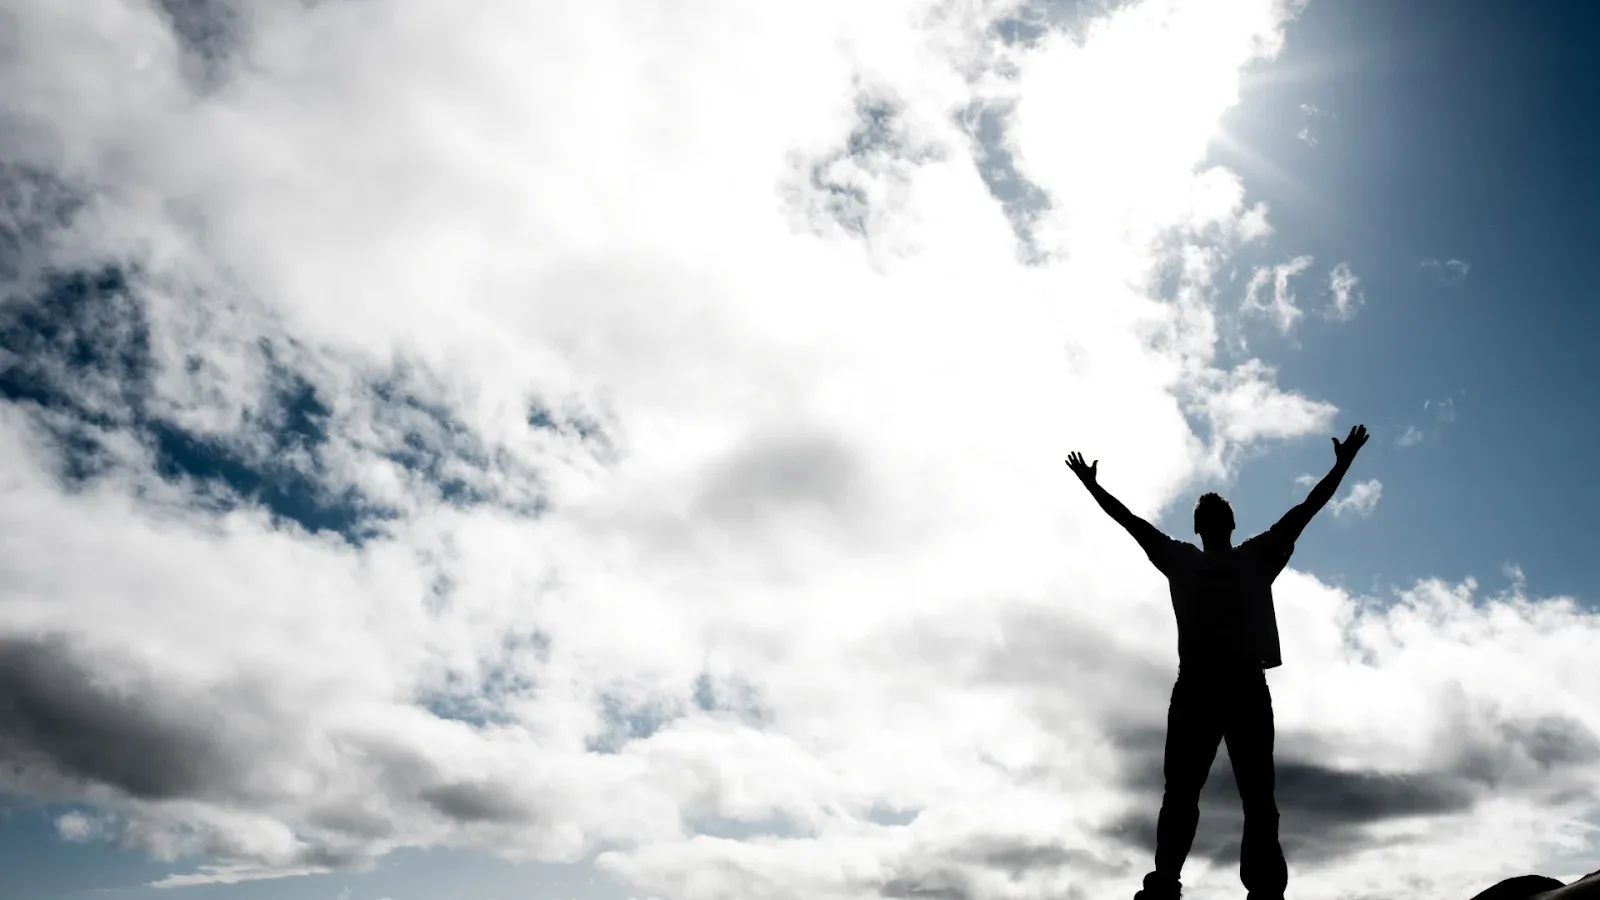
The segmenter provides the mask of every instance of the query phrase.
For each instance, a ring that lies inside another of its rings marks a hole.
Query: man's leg
[[[1146,877],[1141,897],[1153,898],[1176,897],[1180,886],[1181,869],[1193,843],[1199,815],[1198,800],[1225,729],[1216,688],[1209,678],[1181,671],[1173,689],[1169,710],[1164,765],[1164,795],[1158,818],[1155,870]]]
[[[1279,841],[1279,815],[1275,800],[1273,751],[1274,723],[1270,694],[1263,672],[1257,670],[1241,679],[1225,733],[1228,751],[1243,805],[1244,823],[1240,865],[1241,880],[1248,891],[1250,900],[1282,900],[1287,881],[1286,864]]]

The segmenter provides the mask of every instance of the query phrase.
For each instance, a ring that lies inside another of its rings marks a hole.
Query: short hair
[[[1204,531],[1219,530],[1232,531],[1235,526],[1232,508],[1224,498],[1213,492],[1208,492],[1199,497],[1194,510],[1194,527],[1197,534]]]

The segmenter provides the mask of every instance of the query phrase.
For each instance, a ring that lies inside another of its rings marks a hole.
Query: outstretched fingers
[[[1365,444],[1368,438],[1368,432],[1364,425],[1359,424],[1351,428],[1345,440],[1341,443],[1337,438],[1333,438],[1336,453],[1346,457],[1351,456]]]
[[[1066,461],[1070,469],[1081,478],[1088,478],[1094,475],[1098,460],[1086,465],[1083,455],[1077,451],[1071,451]]]

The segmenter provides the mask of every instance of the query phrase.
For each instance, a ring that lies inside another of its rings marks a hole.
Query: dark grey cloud
[[[156,6],[187,50],[201,56],[213,57],[223,55],[231,50],[241,37],[244,22],[234,4],[225,0],[157,0]]]
[[[1026,610],[1005,613],[999,624],[1003,637],[981,664],[980,677],[993,683],[1031,687],[1051,688],[1050,692],[1087,693],[1102,697],[1107,693],[1125,690],[1165,697],[1176,669],[1175,664],[1147,661],[1099,627],[1090,627],[1053,611]],[[1152,574],[1152,585],[1157,584],[1161,576]]]
[[[486,822],[500,824],[508,824],[529,821],[531,812],[526,803],[505,790],[505,786],[487,782],[454,782],[429,786],[420,790],[417,795],[432,808],[449,818],[462,823]]]
[[[19,124],[0,116],[0,302],[6,302],[35,290],[43,273],[43,261],[52,243],[83,207],[84,194],[57,175],[40,167],[6,159],[25,156],[17,144],[24,137]],[[0,33],[5,30],[5,22],[0,18]]]
[[[1453,759],[1453,771],[1462,778],[1489,788],[1558,786],[1568,772],[1600,762],[1600,739],[1583,723],[1570,717],[1548,715],[1494,720],[1486,734],[1466,733]]]
[[[462,825],[524,825],[544,823],[537,801],[516,783],[492,774],[465,778],[444,770],[424,749],[399,735],[367,735],[346,737],[352,765],[365,770],[366,782],[376,788],[374,795],[392,802],[390,817],[414,811],[447,819]],[[324,816],[324,821],[348,820],[359,828],[379,827],[358,812],[352,815],[348,807],[360,810],[361,796],[340,797]]]
[[[1070,872],[1089,873],[1103,875],[1121,873],[1121,867],[1104,860],[1089,851],[1015,837],[987,835],[968,841],[954,851],[955,857],[975,865],[1001,871],[1014,880],[1036,871],[1065,869]]]
[[[392,838],[398,834],[399,828],[394,816],[385,810],[375,809],[360,802],[323,804],[310,810],[306,817],[307,825],[325,832],[341,835],[350,840],[369,845]]]
[[[76,783],[104,785],[141,800],[196,798],[232,793],[248,765],[248,756],[226,738],[222,714],[206,694],[163,681],[125,660],[92,660],[86,649],[58,636],[0,639],[0,758],[7,766],[50,773]]]
[[[1444,772],[1396,776],[1384,773],[1339,771],[1280,752],[1276,760],[1276,792],[1284,851],[1308,862],[1336,858],[1366,846],[1361,827],[1389,818],[1459,812],[1471,807],[1476,793]],[[1124,787],[1132,791],[1141,805],[1124,819],[1111,823],[1106,832],[1152,853],[1163,785],[1164,725],[1119,729],[1113,739],[1124,755]],[[1237,789],[1225,745],[1220,746],[1200,799],[1200,822],[1193,853],[1226,864],[1236,862],[1243,819]]]
[[[798,431],[789,433],[755,435],[712,475],[700,497],[699,508],[717,522],[730,527],[743,527],[779,511],[801,508],[819,509],[840,518],[855,512],[870,485],[855,450],[829,434]]]
[[[879,896],[894,898],[938,898],[942,900],[958,900],[989,895],[985,886],[999,874],[1007,883],[1020,883],[1039,878],[1054,879],[1061,875],[1072,876],[1119,877],[1128,875],[1124,866],[1108,862],[1088,851],[1015,835],[979,834],[957,844],[924,849],[915,860],[904,863],[895,875],[877,886]]]
[[[306,764],[300,718],[260,685],[244,680],[202,686],[182,684],[117,653],[97,652],[59,636],[0,638],[0,759],[1,787],[37,796],[72,795],[108,788],[135,802],[196,801],[231,807],[254,808],[284,799],[274,775],[282,766]],[[463,825],[522,825],[538,822],[536,804],[512,784],[496,779],[464,779],[451,776],[401,738],[348,738],[339,742],[347,777],[365,770],[370,790],[329,795],[310,809],[294,865],[339,868],[369,859],[377,843],[395,835],[408,816],[430,813]],[[197,833],[202,851],[223,859],[249,859],[254,852],[247,841],[224,828]]]
[[[1280,734],[1275,770],[1281,837],[1287,855],[1309,863],[1335,859],[1368,847],[1365,827],[1391,818],[1459,814],[1470,811],[1481,799],[1511,790],[1552,802],[1577,790],[1576,776],[1600,756],[1600,744],[1583,723],[1562,716],[1495,720],[1476,733],[1467,729],[1452,733],[1457,744],[1434,769],[1404,773],[1334,769],[1305,754],[1319,744],[1315,740]],[[1106,833],[1152,853],[1163,784],[1164,724],[1146,723],[1115,728],[1112,737],[1123,755],[1123,783],[1144,804],[1128,816],[1109,825]],[[1220,747],[1200,800],[1201,818],[1193,853],[1223,864],[1237,863],[1243,815],[1225,743]]]
[[[902,863],[897,874],[876,886],[879,897],[961,900],[989,895],[989,887],[998,875],[1011,885],[1048,878],[1053,883],[1060,875],[1120,878],[1129,874],[1125,866],[1107,862],[1088,851],[1006,834],[979,834],[956,845],[925,850],[912,862]],[[1069,897],[1080,895],[1080,889],[1069,890]]]
[[[167,24],[184,54],[183,70],[193,88],[202,92],[212,89],[226,80],[232,62],[243,48],[248,38],[248,20],[243,11],[248,8],[231,0],[156,0],[156,8]]]
[[[974,896],[965,875],[955,870],[942,870],[920,876],[892,878],[878,889],[881,896],[891,898],[904,898],[908,900],[968,900]]]

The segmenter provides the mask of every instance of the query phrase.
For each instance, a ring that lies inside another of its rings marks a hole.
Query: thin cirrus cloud
[[[455,846],[516,859],[587,860],[640,893],[715,898],[1122,890],[1147,863],[1155,768],[1175,634],[1162,586],[1061,471],[1065,449],[1083,448],[1129,507],[1154,516],[1198,479],[1226,476],[1257,445],[1325,434],[1339,411],[1324,399],[1279,388],[1268,360],[1216,365],[1216,294],[1237,255],[1271,231],[1237,173],[1202,164],[1220,115],[1239,101],[1239,72],[1277,55],[1296,4],[1147,0],[1108,11],[1079,39],[1058,30],[1010,41],[990,18],[922,2],[706,5],[669,14],[620,3],[332,4],[76,4],[11,3],[17,39],[1,64],[6,236],[21,263],[0,273],[1,671],[0,790],[71,805],[62,837],[117,843],[174,863],[169,887],[359,869],[401,848]],[[1597,622],[1568,602],[1424,581],[1375,607],[1292,568],[1280,580],[1287,665],[1277,681],[1286,831],[1301,897],[1331,899],[1402,872],[1417,890],[1454,894],[1573,846],[1593,787]],[[1197,846],[1196,900],[1233,890],[1229,843]],[[1297,311],[1288,265],[1256,290],[1275,316]],[[724,822],[766,838],[696,838]],[[1470,648],[1478,656],[1466,677],[1438,675]],[[1159,294],[1149,273],[1177,269],[1176,290]]]
[[[1299,106],[1303,117],[1303,124],[1296,134],[1296,138],[1309,147],[1315,147],[1319,144],[1323,123],[1328,120],[1335,118],[1331,113],[1313,104],[1304,103]]]
[[[1444,427],[1455,421],[1457,415],[1454,397],[1445,397],[1437,400],[1431,399],[1425,400],[1422,406],[1422,412],[1432,419],[1435,426],[1431,431],[1420,429],[1415,425],[1407,425],[1396,438],[1396,445],[1402,448],[1408,448],[1418,445],[1431,436],[1436,437],[1443,432]]]
[[[1453,286],[1461,284],[1465,280],[1471,269],[1470,263],[1463,260],[1452,258],[1441,261],[1430,257],[1422,262],[1423,269],[1431,274],[1442,283]]]

